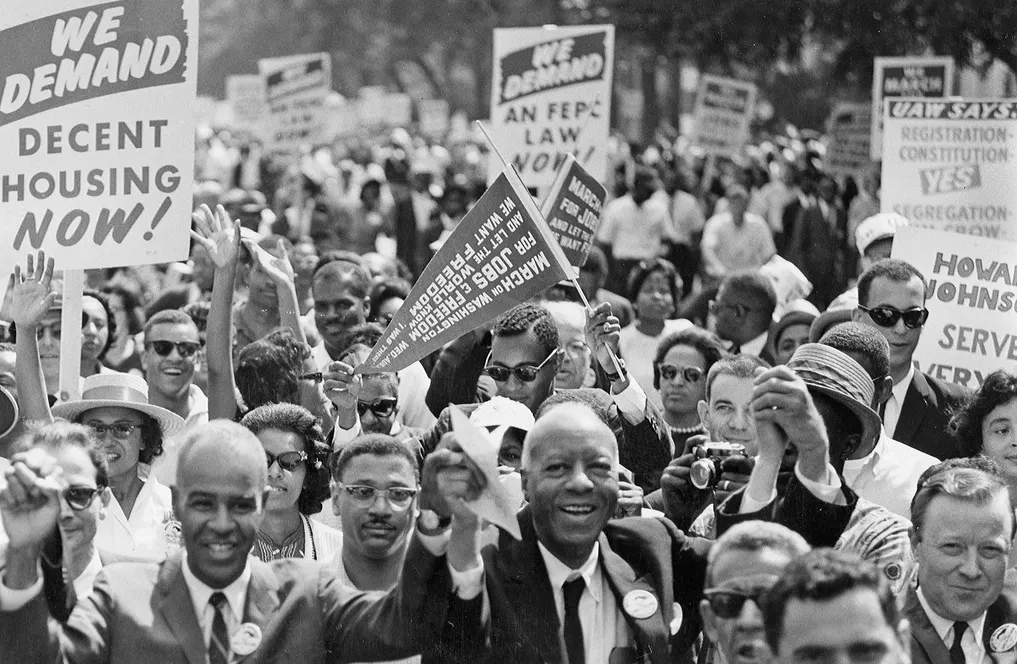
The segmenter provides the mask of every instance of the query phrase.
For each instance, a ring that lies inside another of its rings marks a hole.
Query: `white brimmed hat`
[[[124,373],[101,373],[85,378],[81,399],[52,406],[52,415],[72,421],[84,412],[97,408],[110,407],[126,408],[139,411],[155,419],[159,424],[164,439],[180,432],[186,424],[181,417],[166,409],[149,403],[147,382],[138,376]]]
[[[879,213],[863,220],[855,230],[856,247],[862,255],[871,244],[879,240],[894,237],[897,229],[909,225],[908,219],[898,213]]]

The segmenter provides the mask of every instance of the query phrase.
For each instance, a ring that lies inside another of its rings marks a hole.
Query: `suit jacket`
[[[247,663],[370,661],[404,657],[420,651],[420,643],[439,642],[451,592],[447,570],[413,537],[398,585],[387,593],[360,593],[340,584],[333,570],[324,564],[300,559],[289,559],[266,564],[253,558],[243,620],[258,625],[264,635],[256,652],[238,660]],[[151,662],[181,664],[206,664],[205,643],[182,571],[182,555],[174,554],[161,563],[126,563],[110,566],[98,575],[92,596],[76,604],[67,622],[62,625],[47,615],[46,601],[41,594],[17,611],[0,613],[0,661],[27,664],[36,662],[117,663]],[[479,614],[472,628],[479,631]]]
[[[896,440],[942,460],[955,457],[968,456],[969,452],[962,449],[961,444],[949,433],[947,428],[952,412],[962,404],[972,393],[967,388],[940,380],[916,370],[901,407],[895,432],[886,432]]]
[[[909,588],[905,597],[903,612],[910,625],[911,651],[911,664],[950,664],[949,650],[937,633],[920,602],[914,588]],[[1013,664],[1017,659],[1017,647],[1001,652],[993,652],[989,642],[993,632],[1003,624],[1017,622],[1017,597],[1005,589],[1000,596],[987,610],[983,631],[983,642],[985,651],[996,664]]]

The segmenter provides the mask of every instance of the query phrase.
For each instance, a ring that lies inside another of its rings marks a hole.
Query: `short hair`
[[[310,348],[295,337],[291,330],[283,328],[275,331],[243,348],[239,355],[235,372],[237,387],[246,406],[252,409],[265,404],[288,401],[297,390],[299,377],[304,362],[310,355]]]
[[[166,309],[155,314],[144,324],[144,332],[146,343],[150,332],[153,327],[160,324],[173,325],[184,325],[193,326],[197,331],[197,325],[192,317],[187,313],[178,309]]]
[[[16,353],[16,347],[13,343],[7,342],[0,342],[0,352],[7,352]]]
[[[239,446],[246,445],[254,449],[255,444],[263,454],[263,447],[255,435],[247,428],[235,422],[224,419],[217,419],[199,425],[184,434],[179,454],[176,478],[178,487],[181,483],[181,475],[186,467],[193,449],[202,441],[210,438],[214,440],[216,447],[236,453]],[[255,479],[259,487],[267,487],[267,464],[263,461],[257,464],[258,475]],[[259,503],[261,499],[261,493],[259,489]]]
[[[606,255],[602,249],[594,245],[591,248],[586,261],[582,267],[581,265],[581,270],[592,272],[605,279],[608,273],[608,263]],[[589,294],[591,298],[596,294]]]
[[[111,305],[106,294],[93,289],[85,289],[81,297],[90,297],[98,301],[104,310],[107,320],[107,329],[108,333],[106,343],[98,356],[100,360],[104,358],[107,352],[112,345],[115,339],[117,331],[117,326],[116,321],[112,313]]]
[[[880,378],[889,374],[889,345],[885,337],[872,327],[856,322],[844,322],[830,328],[820,339],[819,343],[836,349],[846,354],[855,353],[865,360],[861,365],[869,374],[873,380]]]
[[[988,375],[979,389],[971,395],[951,419],[949,429],[959,443],[963,454],[970,456],[982,453],[984,444],[982,433],[982,425],[984,420],[995,408],[1004,405],[1017,398],[1017,376],[998,369]]]
[[[521,336],[532,330],[535,336],[543,347],[546,355],[558,350],[560,342],[556,323],[548,310],[542,306],[530,303],[524,303],[514,307],[497,319],[492,330],[492,337],[510,337]]]
[[[380,314],[381,305],[391,299],[401,299],[405,300],[408,296],[412,286],[405,280],[401,278],[389,278],[377,282],[372,286],[369,293],[370,299],[370,307],[368,318],[371,321],[377,321]]]
[[[580,329],[584,329],[586,322],[586,315],[584,307],[577,302],[568,300],[561,300],[559,301],[546,301],[541,303],[541,306],[548,310],[556,322],[562,320],[578,325]]]
[[[662,273],[667,280],[673,303],[676,308],[681,300],[681,279],[673,263],[663,258],[655,258],[642,261],[630,270],[627,280],[628,298],[632,303],[636,303],[641,289],[647,279],[655,273]]]
[[[207,327],[210,308],[210,303],[206,301],[197,301],[186,305],[181,310],[189,315],[198,329],[199,334],[207,331]]]
[[[709,403],[713,383],[719,375],[727,375],[743,379],[755,379],[756,368],[770,368],[769,364],[757,356],[749,354],[740,354],[736,356],[723,358],[714,363],[707,374],[706,387],[706,399]]]
[[[681,345],[691,347],[701,354],[705,360],[705,372],[709,373],[714,364],[724,358],[727,354],[720,339],[714,334],[698,327],[691,327],[668,336],[659,343],[653,365],[653,388],[660,389],[660,377],[658,366],[665,358],[672,348]]]
[[[773,549],[785,554],[791,559],[796,558],[810,550],[810,546],[800,534],[780,524],[755,520],[751,520],[736,524],[719,537],[709,551],[706,575],[706,585],[711,585],[715,582],[714,575],[717,560],[724,554],[734,551],[756,552],[766,549]]]
[[[748,295],[755,301],[761,304],[760,311],[764,316],[766,320],[771,320],[777,305],[777,295],[771,280],[759,270],[752,270],[733,273],[724,278],[718,290],[735,291]]]
[[[344,347],[341,353],[345,353],[347,349],[355,345],[361,344],[373,348],[384,335],[385,328],[376,322],[365,322],[349,329],[343,337]]]
[[[539,410],[534,428],[529,431],[524,438],[521,459],[521,464],[523,468],[527,467],[531,458],[534,432],[540,433],[545,421],[549,419],[547,415],[553,411],[562,409],[571,410],[576,413],[586,413],[595,417],[603,426],[607,428],[613,442],[614,465],[620,464],[620,450],[617,442],[617,438],[611,426],[605,419],[605,415],[600,412],[598,406],[587,400],[588,395],[597,390],[563,390],[555,393],[552,397],[569,393],[580,398],[558,400],[550,405],[545,404],[552,399],[548,398]],[[580,393],[587,393],[587,395],[579,397]]]
[[[772,652],[779,655],[779,646],[784,624],[786,609],[791,600],[828,601],[857,590],[870,590],[876,594],[883,616],[890,627],[896,629],[900,622],[900,615],[895,598],[884,576],[874,563],[863,559],[854,553],[823,548],[806,553],[788,564],[778,582],[762,598],[762,610],[765,635]]]
[[[896,283],[904,284],[916,277],[921,281],[924,290],[927,285],[923,274],[913,265],[900,259],[890,258],[875,263],[862,273],[857,282],[858,303],[863,306],[868,306],[871,284],[877,278],[882,277]]]
[[[1002,492],[1006,495],[1009,503],[1009,489],[1007,483],[1000,476],[967,464],[956,464],[949,466],[937,464],[924,472],[920,478],[916,492],[912,499],[910,510],[912,525],[916,534],[920,540],[929,504],[936,496],[945,496],[978,505],[985,505]],[[1011,537],[1017,527],[1017,518],[1012,510],[1008,510],[1011,522]]]
[[[613,402],[606,392],[599,390],[580,390],[568,389],[559,390],[543,401],[537,411],[535,419],[543,418],[552,409],[563,404],[576,403],[588,407],[603,422],[611,428],[611,408]]]
[[[312,285],[320,279],[329,279],[333,280],[347,278],[351,280],[353,288],[359,296],[364,297],[369,295],[372,282],[372,275],[360,260],[355,262],[344,257],[340,258],[328,252],[319,259],[312,274]]]
[[[303,407],[289,403],[274,403],[260,406],[249,412],[243,417],[240,423],[256,435],[264,430],[273,429],[295,434],[301,439],[306,457],[305,466],[307,470],[297,505],[301,514],[309,515],[321,511],[322,503],[330,496],[328,471],[326,467],[329,451],[320,426],[315,416]]]
[[[96,472],[96,483],[99,488],[106,488],[109,484],[107,455],[100,448],[91,431],[88,427],[63,420],[58,420],[47,424],[31,424],[14,446],[12,453],[22,452],[38,447],[51,451],[72,447],[80,448],[87,454]]]
[[[164,453],[162,429],[158,421],[146,413],[131,408],[127,402],[122,406],[137,413],[141,418],[139,461],[146,464],[150,464],[158,457]],[[82,424],[86,415],[97,408],[90,408],[76,415],[73,419],[73,423]]]
[[[392,436],[378,433],[360,435],[339,451],[331,456],[329,465],[332,481],[341,482],[342,475],[353,459],[360,456],[369,455],[381,457],[396,456],[405,459],[413,470],[415,480],[419,483],[420,479],[417,459],[408,447]]]

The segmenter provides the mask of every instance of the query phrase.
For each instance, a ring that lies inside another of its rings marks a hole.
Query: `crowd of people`
[[[265,155],[262,146],[220,132],[201,136],[190,259],[185,263],[91,271],[82,303],[79,399],[62,395],[60,266],[40,252],[15,265],[1,313],[0,386],[20,415],[0,441],[0,662],[320,661],[803,664],[846,662],[985,664],[1017,660],[1017,557],[1011,549],[1017,523],[1017,379],[1001,367],[974,392],[917,370],[916,348],[928,321],[926,274],[890,255],[896,231],[909,220],[878,211],[878,177],[839,183],[808,150],[757,150],[753,161],[701,160],[658,147],[618,160],[596,241],[575,285],[564,282],[396,372],[358,372],[425,266],[483,191],[482,150],[468,144],[447,148],[397,132],[376,144],[321,149],[290,161]],[[512,510],[520,537],[478,516],[484,505]],[[774,264],[806,284],[790,294],[774,281]],[[467,454],[460,414],[488,449]]]

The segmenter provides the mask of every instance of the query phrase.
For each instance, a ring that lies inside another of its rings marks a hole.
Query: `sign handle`
[[[83,270],[65,270],[64,275],[61,318],[61,349],[59,402],[80,399],[82,315],[82,303],[85,274]]]

